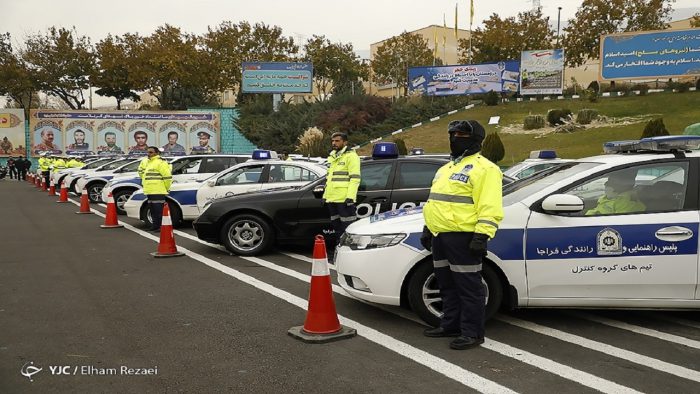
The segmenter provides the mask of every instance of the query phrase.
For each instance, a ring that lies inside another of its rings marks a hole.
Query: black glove
[[[352,199],[348,198],[345,200],[345,204],[349,206],[350,205],[354,204],[354,201]]]
[[[487,254],[487,242],[489,238],[487,235],[479,233],[474,233],[473,237],[469,245],[469,248],[474,255],[480,257],[485,257]]]
[[[421,244],[426,250],[431,251],[432,247],[432,241],[433,235],[425,225],[423,228],[423,232],[421,236],[420,241]]]

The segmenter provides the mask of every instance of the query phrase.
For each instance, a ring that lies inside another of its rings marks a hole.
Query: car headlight
[[[406,238],[406,234],[401,233],[397,234],[388,234],[366,235],[352,234],[344,233],[341,237],[339,243],[340,246],[347,246],[354,250],[362,250],[379,248],[388,247],[396,245]]]

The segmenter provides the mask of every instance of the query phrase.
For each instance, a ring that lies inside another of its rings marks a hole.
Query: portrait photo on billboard
[[[32,140],[31,151],[34,156],[39,156],[41,153],[46,152],[53,154],[59,154],[63,153],[62,146],[62,133],[59,124],[55,122],[47,120],[44,120],[37,123],[31,133]]]
[[[145,154],[149,145],[152,145],[157,142],[154,128],[150,123],[144,122],[136,122],[129,127],[128,139],[129,147],[128,154]]]
[[[218,150],[218,134],[215,129],[214,126],[209,123],[201,122],[194,125],[190,128],[189,138],[191,149],[190,154],[203,154],[216,153]]]
[[[187,146],[186,128],[185,124],[174,122],[168,122],[159,127],[158,132],[158,145],[160,148],[162,154],[175,156],[180,155],[185,155],[187,151],[186,144]]]
[[[125,145],[125,134],[124,129],[121,123],[108,121],[110,122],[102,122],[98,127],[97,138],[97,143],[98,145],[96,151],[99,154],[121,154],[125,153],[124,147]]]
[[[0,109],[0,157],[17,156],[26,154],[26,149],[24,125],[24,109]]]
[[[94,146],[94,133],[92,129],[92,125],[90,123],[82,121],[75,121],[69,123],[66,127],[66,141],[65,150],[67,154],[76,153],[82,153],[89,152]]]

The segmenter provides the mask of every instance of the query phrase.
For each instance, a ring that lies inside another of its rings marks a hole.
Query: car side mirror
[[[216,184],[216,179],[210,179],[206,181],[207,186],[212,187],[214,187]]]
[[[316,198],[322,198],[323,194],[325,190],[325,185],[319,185],[315,187],[314,186],[313,193]]]
[[[555,212],[581,212],[584,208],[584,202],[580,197],[567,194],[554,194],[545,198],[542,202],[542,209],[546,211]]]

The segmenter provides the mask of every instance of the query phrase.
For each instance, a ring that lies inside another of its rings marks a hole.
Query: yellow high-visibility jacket
[[[323,198],[326,202],[341,203],[346,201],[346,199],[350,199],[355,203],[361,179],[360,168],[360,159],[356,152],[346,146],[340,151],[333,151],[328,158],[330,165],[327,175],[326,185]]]
[[[151,158],[146,158],[142,160],[137,171],[142,180],[143,193],[147,195],[154,194],[168,194],[172,183],[171,165],[159,156],[155,156]]]
[[[493,238],[503,217],[502,194],[502,173],[499,167],[478,153],[465,157],[456,163],[451,161],[439,169],[433,181],[428,200],[423,209],[424,219],[429,230],[435,235],[444,232],[472,232],[484,234]]]

